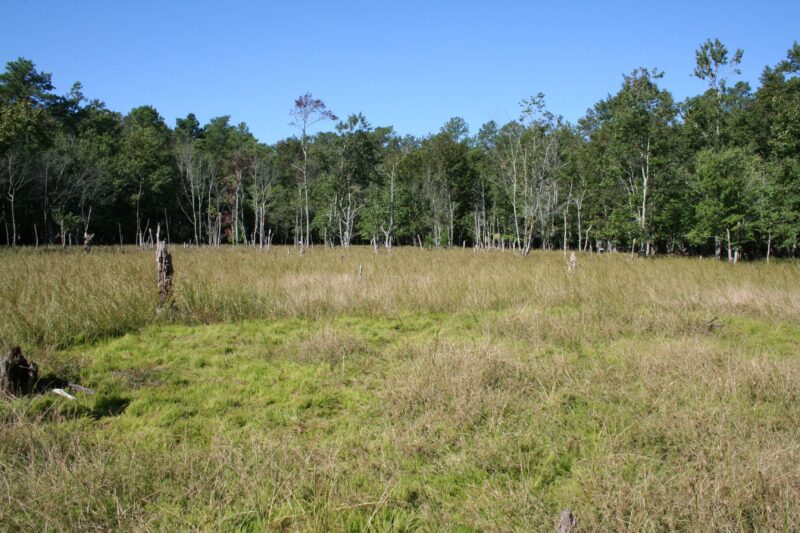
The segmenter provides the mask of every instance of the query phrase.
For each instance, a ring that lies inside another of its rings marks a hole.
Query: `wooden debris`
[[[577,261],[574,251],[572,251],[568,263],[568,272],[572,272],[576,269],[576,265]]]
[[[577,521],[571,509],[566,509],[561,512],[559,524],[557,529],[557,533],[569,533],[577,531]]]
[[[20,347],[16,346],[11,349],[8,355],[0,359],[0,393],[11,396],[16,396],[28,394],[32,391],[38,379],[38,366],[33,362],[26,359],[22,354]]]
[[[86,231],[84,234],[84,252],[88,254],[89,253],[91,252],[91,245],[94,234],[90,234]]]
[[[71,388],[70,389],[85,393],[90,395],[94,395],[95,391],[86,387],[81,386],[73,383],[67,383],[67,387]]]
[[[717,323],[718,317],[713,318],[703,322],[702,325],[708,332],[712,333],[721,328],[724,327],[724,324]]]
[[[4,395],[14,397],[35,393],[43,393],[50,392],[71,400],[77,399],[64,389],[68,389],[93,395],[95,391],[77,384],[72,383],[58,377],[46,376],[42,379],[39,378],[38,366],[35,362],[25,359],[19,347],[14,347],[7,356],[0,358],[0,396]]]
[[[51,389],[51,392],[58,395],[73,401],[77,399],[75,396],[73,396],[62,389],[60,388],[53,388],[55,389]]]
[[[159,308],[162,308],[168,300],[171,293],[174,273],[172,263],[172,259],[171,255],[167,249],[166,242],[159,239],[160,226],[156,233],[157,242],[156,251],[156,260],[158,275]]]

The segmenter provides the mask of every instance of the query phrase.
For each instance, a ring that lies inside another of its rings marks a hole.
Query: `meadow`
[[[294,248],[275,247],[267,253],[241,247],[175,249],[175,295],[169,308],[157,310],[154,250],[97,248],[87,255],[76,251],[21,249],[0,251],[0,350],[19,344],[45,374],[61,376],[97,391],[72,401],[50,394],[0,401],[0,530],[441,531],[554,531],[561,509],[572,508],[582,531],[795,531],[800,521],[800,263],[783,261],[730,264],[702,258],[633,258],[626,254],[578,254],[576,271],[569,273],[562,252],[533,252],[528,258],[501,251],[341,248],[314,247],[301,257]]]

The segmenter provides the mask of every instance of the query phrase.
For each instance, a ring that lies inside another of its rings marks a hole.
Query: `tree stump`
[[[159,307],[163,307],[169,298],[171,293],[173,280],[173,273],[172,258],[166,247],[166,242],[159,240],[156,247],[156,259],[158,275]]]
[[[88,232],[84,232],[84,252],[88,254],[89,253],[91,252],[92,240],[94,236],[94,234],[88,234]]]
[[[557,533],[569,533],[573,532],[577,530],[577,521],[571,509],[566,509],[561,512],[559,524],[557,529]]]
[[[17,396],[29,394],[33,389],[38,379],[38,366],[33,362],[26,359],[22,354],[20,347],[12,347],[7,356],[0,358],[0,392],[8,396]]]
[[[572,272],[576,269],[577,261],[575,253],[572,251],[568,263],[568,272]]]

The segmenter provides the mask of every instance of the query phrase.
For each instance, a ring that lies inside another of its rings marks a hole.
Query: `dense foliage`
[[[227,243],[266,246],[271,242],[347,246],[356,243],[444,246],[513,247],[526,255],[532,248],[623,249],[645,253],[713,254],[730,259],[796,254],[800,224],[800,50],[796,42],[782,62],[764,69],[758,90],[735,80],[743,51],[731,53],[717,40],[708,40],[697,51],[696,77],[708,83],[708,91],[679,103],[659,84],[663,74],[654,69],[637,69],[625,76],[618,92],[598,102],[577,124],[570,124],[547,110],[541,93],[522,102],[519,118],[506,124],[486,123],[473,135],[463,119],[451,118],[438,133],[421,138],[400,135],[390,127],[373,127],[361,113],[340,120],[310,93],[298,98],[290,113],[299,134],[269,146],[258,142],[244,123],[235,126],[226,115],[201,125],[192,113],[170,128],[153,106],[141,106],[123,116],[84,96],[77,82],[66,95],[56,95],[50,77],[25,58],[9,62],[0,78],[0,180],[4,237],[7,244],[80,244],[88,233],[99,243],[143,243],[153,239],[157,224],[172,241],[216,245]],[[335,123],[334,131],[311,134],[311,126]]]

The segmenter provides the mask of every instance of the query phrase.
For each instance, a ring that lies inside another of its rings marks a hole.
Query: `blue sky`
[[[755,85],[764,66],[778,63],[795,40],[800,40],[800,2],[589,2],[567,1],[415,2],[297,1],[293,2],[85,1],[4,0],[1,8],[0,61],[4,63],[21,56],[33,60],[41,71],[51,72],[58,93],[66,92],[74,80],[82,81],[86,96],[103,100],[110,108],[124,113],[138,105],[153,104],[171,127],[176,118],[193,111],[203,123],[213,116],[230,115],[234,124],[244,120],[259,139],[268,143],[292,134],[288,112],[297,96],[309,90],[341,117],[362,111],[373,125],[394,125],[399,132],[421,135],[436,131],[451,116],[465,117],[474,133],[486,120],[506,121],[516,116],[520,99],[544,91],[549,109],[573,122],[598,100],[619,89],[622,74],[640,66],[657,67],[667,73],[662,83],[679,99],[704,91],[704,83],[690,77],[694,64],[694,50],[708,37],[718,37],[730,48],[745,49],[741,78]]]

